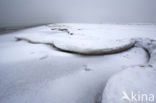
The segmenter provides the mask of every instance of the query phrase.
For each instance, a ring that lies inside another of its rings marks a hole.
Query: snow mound
[[[154,97],[156,94],[156,83],[154,82],[156,77],[156,70],[155,66],[156,56],[156,41],[146,38],[137,38],[136,40],[135,38],[136,44],[134,45],[142,48],[147,52],[149,57],[149,61],[146,65],[132,66],[116,74],[109,79],[104,90],[103,95],[102,103],[132,103],[130,102],[137,103],[147,103],[154,102]]]
[[[71,38],[57,39],[56,39],[52,41],[41,41],[37,39],[28,37],[17,36],[16,39],[19,40],[24,40],[30,42],[28,43],[41,44],[45,44],[50,45],[57,49],[61,51],[70,52],[79,54],[90,55],[97,55],[104,54],[115,53],[123,51],[128,49],[134,46],[135,42],[134,40],[130,39],[108,40],[92,40]]]
[[[105,40],[97,41],[99,40],[95,41],[87,40],[88,41],[84,40],[80,40],[79,42],[74,40],[68,41],[54,41],[54,45],[58,48],[63,51],[71,52],[81,54],[94,55],[103,54],[114,53],[129,49],[130,48],[134,45],[135,42],[134,41],[129,39],[124,39],[126,40]]]
[[[24,40],[30,42],[28,43],[43,44],[47,44],[52,46],[57,49],[61,51],[70,52],[79,54],[92,55],[107,54],[120,52],[128,49],[134,46],[134,44],[137,44],[137,46],[145,49],[149,47],[143,47],[142,43],[146,44],[148,46],[149,42],[150,44],[152,40],[148,39],[130,39],[134,37],[128,37],[128,38],[120,36],[119,37],[115,37],[111,35],[107,32],[98,32],[98,31],[102,30],[101,29],[97,31],[95,28],[85,29],[80,29],[80,27],[70,25],[54,24],[52,25],[42,26],[34,28],[31,29],[33,30],[27,29],[29,30],[22,30],[23,34],[18,35],[17,34],[16,39],[20,40]],[[93,34],[96,30],[96,35],[93,36]],[[107,33],[108,36],[104,36],[106,34],[105,33]],[[104,33],[102,36],[99,36],[103,34],[100,33]],[[147,41],[147,43],[145,42],[143,41]],[[89,29],[89,31],[85,31],[88,30]],[[147,51],[148,54],[148,50]]]
[[[103,103],[139,103],[149,103],[154,100],[153,99],[153,97],[151,96],[156,95],[156,81],[155,83],[156,75],[156,71],[153,67],[146,65],[148,66],[141,66],[131,67],[120,72],[111,77],[108,81],[103,93],[102,102]],[[152,103],[154,103],[153,101]]]

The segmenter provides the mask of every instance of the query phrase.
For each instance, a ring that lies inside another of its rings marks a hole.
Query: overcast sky
[[[156,24],[156,0],[0,0],[0,27],[24,26],[40,24],[49,23],[60,23],[64,22],[77,23],[151,23],[155,22]]]

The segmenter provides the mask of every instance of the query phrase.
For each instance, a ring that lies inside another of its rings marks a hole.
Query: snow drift
[[[146,39],[139,38],[141,39],[136,39],[136,46],[144,48],[144,50],[146,50],[149,55],[149,61],[148,63],[144,65],[132,66],[116,74],[109,79],[103,93],[103,96],[102,103],[132,103],[130,102],[136,103],[140,103],[138,102],[144,103],[148,103],[152,102],[155,103],[154,97],[156,94],[156,82],[155,84],[156,76],[156,69],[155,65],[156,57],[156,40]]]
[[[17,102],[23,103],[27,102],[40,103],[42,102],[47,103],[53,102],[58,103],[103,103],[127,103],[127,100],[122,101],[118,100],[123,96],[122,91],[129,93],[132,91],[136,93],[151,93],[155,95],[155,76],[155,69],[156,53],[155,49],[156,44],[154,39],[156,30],[154,26],[118,25],[94,25],[92,26],[88,25],[78,26],[75,24],[67,26],[64,25],[60,26],[56,25],[48,26],[41,26],[18,31],[14,33],[9,33],[12,35],[5,35],[1,36],[0,41],[2,41],[0,46],[3,48],[0,52],[1,56],[0,61],[1,81],[0,91],[1,89],[0,97],[0,101],[4,103]],[[109,54],[111,53],[116,53],[111,55],[101,55],[104,54]],[[72,54],[70,53],[81,54],[81,56]],[[17,41],[13,40],[15,36]],[[128,50],[125,52],[122,51]]]
[[[144,65],[146,66],[138,66],[130,67],[116,74],[109,79],[103,93],[103,96],[102,103],[141,103],[155,103],[154,100],[156,98],[151,97],[156,95],[156,85],[155,81],[156,77],[156,69],[148,65]],[[125,97],[126,96],[128,97]]]
[[[16,37],[17,40],[22,40],[26,41],[30,43],[37,44],[41,44],[50,45],[55,48],[61,51],[69,52],[78,54],[89,55],[95,55],[108,54],[120,52],[128,49],[134,46],[135,42],[133,39],[114,40],[97,41],[93,41],[89,40],[85,41],[86,40],[80,40],[78,43],[77,41],[73,39],[67,40],[56,40],[52,42],[47,42],[37,41],[29,39],[29,37]]]
[[[156,59],[156,41],[148,38],[144,38],[120,39],[113,40],[109,39],[91,39],[93,40],[77,37],[79,38],[72,37],[64,38],[66,39],[58,38],[42,39],[42,40],[38,38],[38,36],[34,37],[30,36],[16,36],[17,41],[18,40],[24,40],[30,43],[37,44],[42,44],[49,45],[53,47],[58,50],[73,53],[85,55],[95,55],[108,54],[120,52],[131,48],[135,46],[143,49],[147,52],[148,63],[146,64],[135,66],[131,66],[120,72],[111,77],[106,84],[106,86],[103,93],[102,98],[99,102],[106,103],[129,103],[130,101],[121,100],[123,90],[125,94],[125,92],[129,92],[133,91],[139,93],[136,91],[147,93],[152,93],[156,96],[156,84],[152,82],[155,81],[156,76],[155,67],[154,67]],[[69,34],[70,34],[70,30],[67,29],[63,29],[55,28],[52,30],[59,30],[63,31],[66,30],[65,32]],[[143,81],[147,83],[147,85],[141,83],[143,82]],[[43,36],[39,37],[42,38]],[[126,77],[129,76],[129,78]],[[149,101],[144,101],[147,102]]]

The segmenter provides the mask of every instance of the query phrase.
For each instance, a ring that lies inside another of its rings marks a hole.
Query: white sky
[[[156,22],[156,0],[0,0],[0,27],[11,26],[25,26],[38,24],[47,23],[66,22],[70,22],[75,23],[73,22],[90,23],[151,23]]]

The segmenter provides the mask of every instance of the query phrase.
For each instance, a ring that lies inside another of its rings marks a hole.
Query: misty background
[[[22,27],[27,26],[44,24],[51,23],[156,23],[156,0],[0,0],[0,28],[11,27]]]

